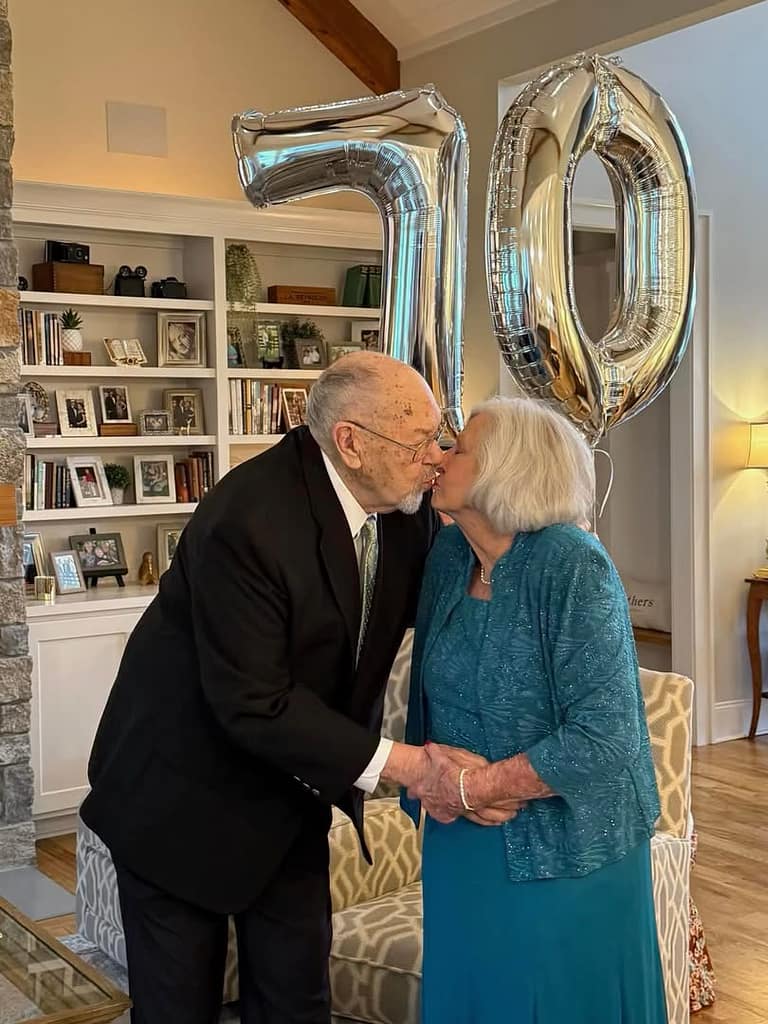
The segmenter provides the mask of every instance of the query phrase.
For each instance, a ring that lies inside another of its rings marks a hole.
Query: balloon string
[[[608,459],[610,470],[609,479],[598,511],[597,508],[597,494],[595,498],[594,507],[596,511],[594,525],[597,526],[597,520],[602,518],[609,498],[611,493],[614,480],[614,462],[609,452],[603,449],[595,448],[594,451],[595,455],[600,454],[604,455]]]

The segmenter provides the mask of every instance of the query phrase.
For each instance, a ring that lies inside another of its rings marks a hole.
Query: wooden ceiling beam
[[[376,95],[400,89],[400,68],[396,47],[348,0],[278,0],[281,4]]]

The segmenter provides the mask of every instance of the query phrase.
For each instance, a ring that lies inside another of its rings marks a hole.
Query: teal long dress
[[[649,840],[645,837],[620,858],[584,875],[515,881],[510,878],[503,828],[477,826],[463,818],[448,826],[426,819],[423,855],[424,943],[422,999],[422,1024],[614,1024],[666,1024],[667,1018],[653,904]],[[478,707],[478,673],[491,603],[464,596],[453,608],[425,659],[422,674],[427,736],[434,741],[469,749],[494,759]],[[508,828],[524,827],[525,809]],[[514,701],[510,701],[506,713],[514,715]]]

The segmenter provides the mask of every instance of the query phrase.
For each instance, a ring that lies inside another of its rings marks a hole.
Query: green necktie
[[[378,556],[378,544],[376,524],[376,516],[370,515],[361,528],[360,535],[362,543],[360,565],[361,609],[361,616],[357,650],[358,660],[365,636],[375,586]]]

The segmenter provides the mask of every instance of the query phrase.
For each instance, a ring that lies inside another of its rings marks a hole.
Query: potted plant
[[[113,505],[122,505],[124,500],[124,493],[130,482],[130,474],[124,465],[107,463],[104,468],[107,480],[111,492]]]
[[[83,350],[83,340],[80,328],[82,327],[82,317],[70,307],[61,314],[60,319],[62,330],[61,340],[64,351],[71,352],[79,352]]]

